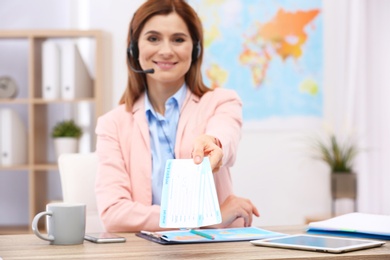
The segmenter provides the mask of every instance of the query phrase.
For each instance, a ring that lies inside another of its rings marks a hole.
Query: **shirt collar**
[[[187,89],[185,82],[178,91],[173,95],[169,98],[167,100],[165,104],[166,107],[170,102],[174,101],[177,102],[179,111],[180,111],[186,97]],[[146,89],[145,108],[145,112],[148,119],[150,115],[154,115],[157,118],[156,112],[155,112],[153,107],[149,99],[147,90]]]

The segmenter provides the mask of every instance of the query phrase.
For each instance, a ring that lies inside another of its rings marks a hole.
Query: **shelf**
[[[56,164],[38,164],[34,165],[34,170],[40,171],[57,170],[58,170],[58,165]]]
[[[32,231],[30,228],[30,226],[0,226],[0,235],[20,234],[22,234],[31,233]]]
[[[0,165],[0,171],[23,171],[30,170],[30,166],[28,165],[18,165],[8,166]]]
[[[0,104],[29,104],[30,102],[30,100],[26,98],[21,98],[19,99],[0,99]]]
[[[0,165],[0,171],[21,171],[34,170],[39,171],[54,170],[58,170],[58,165],[56,164],[36,164],[32,166],[28,165],[18,165],[8,166]]]
[[[0,99],[0,109],[10,108],[18,114],[25,125],[27,137],[26,151],[27,149],[27,162],[20,165],[6,166],[0,164],[0,173],[2,173],[2,181],[20,181],[16,178],[23,178],[25,186],[24,191],[28,188],[28,193],[25,199],[27,204],[19,206],[27,208],[18,209],[18,211],[28,212],[28,216],[23,216],[30,224],[34,216],[45,209],[45,205],[55,198],[50,197],[50,185],[53,180],[57,181],[58,172],[57,159],[55,155],[53,141],[50,135],[52,128],[58,121],[72,119],[79,120],[86,134],[83,140],[83,151],[94,148],[96,142],[94,133],[97,117],[102,114],[102,96],[101,91],[103,74],[101,69],[103,54],[102,46],[103,32],[98,30],[0,30],[0,71],[2,75],[11,77],[16,81],[18,88],[18,95],[14,98]],[[92,78],[92,94],[89,98],[61,99],[44,99],[42,93],[43,75],[42,45],[47,40],[62,42],[63,39],[72,39],[84,45],[87,49],[88,55],[80,55],[88,68]],[[9,227],[10,230],[19,230],[19,228]],[[8,227],[4,228],[0,227],[0,232]],[[14,187],[15,191],[21,187]]]
[[[59,104],[64,103],[62,104],[71,103],[75,104],[83,102],[94,103],[95,101],[95,99],[93,98],[75,99],[71,100],[57,99],[50,100],[44,99],[37,99],[37,98],[30,101],[34,104]]]
[[[102,33],[100,30],[2,30],[0,33],[0,38],[14,39],[23,38],[46,38],[59,37],[63,38],[82,37],[90,37],[99,38]]]

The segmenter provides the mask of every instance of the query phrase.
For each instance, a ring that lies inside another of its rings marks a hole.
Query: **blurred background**
[[[387,27],[390,22],[390,0],[346,0],[298,1],[267,0],[261,1],[194,1],[189,1],[198,12],[205,26],[205,53],[204,74],[205,82],[211,87],[234,88],[244,101],[244,125],[236,163],[231,172],[236,194],[250,198],[259,209],[261,217],[254,220],[254,225],[260,226],[304,224],[311,220],[330,217],[332,204],[330,179],[331,169],[322,161],[314,159],[310,146],[312,136],[324,138],[333,133],[341,139],[352,137],[362,150],[354,162],[354,171],[358,177],[356,206],[359,212],[390,214],[390,169],[389,162],[390,136],[390,106],[387,100],[390,95],[390,47],[390,31]],[[126,84],[126,41],[129,23],[135,10],[144,0],[57,0],[1,0],[0,5],[0,30],[89,30],[94,29],[103,31],[101,82],[102,101],[100,110],[104,113],[116,106]],[[25,170],[10,170],[0,165],[0,227],[15,226],[29,226],[29,179]],[[28,56],[27,43],[2,44],[0,38],[0,76],[11,74],[12,70],[27,69],[27,61],[21,66],[13,63]],[[288,27],[285,22],[290,20],[301,26],[301,31],[286,34],[280,42],[275,42],[267,36],[268,25],[276,21],[281,21],[279,29]],[[62,200],[58,171],[54,169],[47,174],[45,201]],[[336,200],[336,214],[354,211],[354,199],[341,199]],[[287,43],[294,45],[298,40],[299,44],[294,46],[302,53],[283,51],[278,44]],[[27,75],[16,74],[22,92],[27,90]],[[28,111],[16,107],[24,121],[28,122]],[[10,106],[0,100],[0,108]],[[94,151],[93,145],[84,151]],[[47,117],[56,118],[55,112]],[[12,56],[6,54],[11,49]]]

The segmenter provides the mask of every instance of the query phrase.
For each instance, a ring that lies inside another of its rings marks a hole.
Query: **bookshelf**
[[[83,130],[88,137],[89,142],[85,151],[93,151],[95,144],[94,129],[97,117],[102,114],[102,64],[103,52],[102,48],[103,32],[98,30],[9,30],[0,32],[0,54],[4,62],[8,62],[6,66],[0,64],[0,76],[11,74],[18,83],[18,94],[13,98],[0,98],[0,108],[12,108],[21,114],[27,130],[27,164],[7,166],[0,164],[0,181],[12,179],[12,175],[22,174],[27,182],[27,194],[25,198],[28,209],[20,209],[19,212],[27,212],[28,225],[20,230],[30,231],[30,225],[34,216],[39,212],[45,210],[45,205],[50,202],[48,195],[50,174],[58,173],[57,159],[53,147],[53,141],[50,135],[51,129],[55,123],[65,118],[73,117],[80,114],[87,118],[88,124]],[[65,100],[61,98],[53,99],[44,99],[42,91],[42,45],[44,41],[49,39],[58,41],[71,39],[83,41],[89,54],[90,70],[93,80],[92,93],[90,97]],[[12,50],[15,45],[15,53],[1,53],[5,46]],[[18,187],[14,187],[17,193]],[[1,201],[8,198],[0,198]],[[8,209],[2,208],[2,212]],[[17,205],[23,208],[24,205]]]

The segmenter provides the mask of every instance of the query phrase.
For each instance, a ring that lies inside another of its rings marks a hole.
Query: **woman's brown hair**
[[[202,24],[197,14],[191,6],[183,0],[148,0],[135,12],[129,26],[127,44],[130,48],[130,43],[137,44],[141,32],[146,22],[152,17],[156,15],[167,15],[174,12],[178,14],[183,19],[187,26],[193,41],[195,47],[199,42],[200,48],[200,53],[197,59],[193,61],[189,70],[184,77],[187,85],[194,94],[200,97],[205,93],[210,90],[203,82],[201,71],[201,66],[203,58],[203,29]],[[137,73],[132,70],[131,66],[138,70],[142,70],[138,61],[138,60],[129,55],[127,62],[128,72],[128,80],[126,89],[120,100],[119,104],[126,104],[127,110],[130,110],[135,101],[136,101],[145,90],[146,74],[144,73]]]

